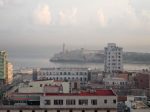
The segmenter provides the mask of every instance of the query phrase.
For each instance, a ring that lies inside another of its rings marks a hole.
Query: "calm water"
[[[13,64],[15,69],[25,67],[65,67],[85,67],[96,68],[100,68],[102,71],[104,67],[103,63],[53,63],[48,60],[56,53],[60,52],[61,50],[61,46],[47,46],[49,47],[40,48],[42,47],[36,48],[38,47],[32,48],[28,47],[22,48],[16,48],[9,50],[8,49],[9,59]],[[124,69],[127,70],[137,70],[146,69],[150,67],[150,65],[142,64],[124,64]]]
[[[32,67],[85,67],[96,68],[100,68],[102,71],[104,68],[104,64],[102,63],[55,63],[49,62],[49,59],[47,58],[44,59],[40,58],[26,58],[22,59],[21,57],[21,59],[17,58],[18,59],[13,58],[11,59],[14,66],[14,68],[18,69],[16,68]],[[150,68],[150,65],[142,64],[124,64],[124,69],[127,70],[137,70],[146,69]]]

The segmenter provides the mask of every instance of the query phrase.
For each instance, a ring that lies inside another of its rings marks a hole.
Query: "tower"
[[[123,59],[123,48],[116,46],[116,44],[114,43],[108,43],[108,46],[104,48],[105,53],[103,54],[105,55],[104,62],[104,71],[108,73],[112,73],[120,71],[123,71],[123,61],[122,63]]]
[[[5,84],[5,81],[7,73],[7,55],[6,51],[0,51],[0,84],[1,86]]]

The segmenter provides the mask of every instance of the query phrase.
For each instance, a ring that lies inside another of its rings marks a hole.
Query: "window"
[[[40,87],[42,87],[42,84],[40,84]]]
[[[91,102],[92,105],[97,105],[97,100],[96,99],[92,99]]]
[[[106,98],[104,101],[105,105],[107,102]]]
[[[114,98],[113,103],[116,104],[116,100]]]
[[[51,101],[49,100],[45,100],[45,105],[50,105],[51,103]]]
[[[54,100],[54,105],[63,105],[63,100]]]
[[[66,100],[66,105],[75,105],[75,103],[76,103],[74,99],[68,99],[70,100]]]
[[[71,110],[69,110],[69,112],[74,112]]]
[[[88,105],[88,100],[86,99],[82,99],[84,100],[79,100],[79,105]]]

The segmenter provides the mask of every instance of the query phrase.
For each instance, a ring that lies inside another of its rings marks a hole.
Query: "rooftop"
[[[70,68],[65,68],[61,67],[63,68],[40,68],[40,70],[51,70],[64,71],[68,70],[66,71],[70,70],[69,71],[75,70],[80,71],[80,70],[84,71],[82,70],[87,71],[89,69],[87,68],[76,68],[78,67]]]
[[[85,91],[87,92],[83,91],[85,92],[75,93],[47,93],[44,95],[49,96],[116,96],[114,92],[111,90],[98,90],[94,91]]]

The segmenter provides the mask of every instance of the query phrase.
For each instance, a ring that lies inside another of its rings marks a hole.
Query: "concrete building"
[[[70,84],[69,82],[59,81],[49,80],[45,80],[47,81],[32,81],[26,84],[20,84],[18,90],[19,93],[42,93],[46,92],[50,87],[52,91],[53,90],[57,90],[60,89],[56,87],[60,87],[61,85],[62,89],[62,90],[58,92],[59,94],[59,92],[64,93],[70,93],[71,89]]]
[[[5,83],[6,76],[7,72],[7,55],[6,51],[0,51],[0,86],[4,85]]]
[[[101,89],[103,90],[97,89],[99,90],[81,91],[78,93],[46,93],[42,94],[36,93],[19,93],[13,94],[13,96],[9,99],[12,99],[14,102],[15,100],[14,105],[4,106],[3,105],[0,109],[0,111],[5,112],[117,112],[117,97],[115,93],[111,90],[107,90]]]
[[[80,112],[88,112],[86,111],[95,112],[105,112],[103,111],[110,112],[117,112],[117,96],[111,91],[113,90],[97,90],[93,91],[87,91],[74,94],[56,94],[48,93],[43,96],[40,97],[40,108],[42,108],[49,109],[47,108],[55,109],[59,112],[63,109],[66,109],[70,112],[74,112],[72,111],[78,110]]]
[[[114,43],[108,43],[108,46],[104,48],[105,53],[104,51],[105,56],[104,61],[104,71],[108,73],[112,73],[120,71],[123,71],[123,48],[116,46],[116,44]]]
[[[114,77],[112,78],[104,78],[104,80],[103,80],[106,88],[107,87],[111,87],[115,88],[124,87],[124,88],[128,86],[128,81],[127,80],[123,78]]]
[[[13,65],[9,62],[7,62],[7,67],[6,80],[6,84],[11,84],[13,80]]]
[[[83,85],[87,84],[89,76],[89,73],[88,68],[41,68],[39,71],[38,69],[37,76],[36,78],[35,75],[36,72],[34,70],[34,78],[38,80],[57,80],[68,81],[66,80],[70,81],[74,81],[75,80],[80,81],[80,84]]]
[[[135,79],[136,87],[139,89],[150,89],[150,73],[146,72],[148,73],[142,72],[141,73],[137,73],[136,77],[135,75]]]
[[[135,86],[138,90],[139,88],[139,92],[140,90],[144,96],[145,95],[150,98],[150,72],[139,72],[141,73],[137,73],[134,80],[135,82]]]

